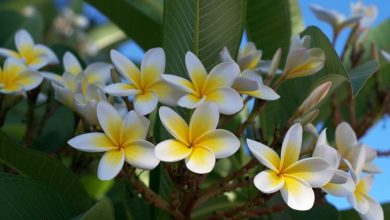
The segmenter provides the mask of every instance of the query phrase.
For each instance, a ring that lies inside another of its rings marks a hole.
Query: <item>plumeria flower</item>
[[[125,161],[136,168],[150,170],[154,168],[159,164],[159,160],[154,155],[154,145],[147,141],[145,139],[147,135],[149,126],[149,120],[134,111],[128,112],[123,119],[111,104],[105,102],[100,102],[97,107],[97,118],[104,133],[100,132],[96,132],[84,134],[75,137],[68,141],[68,144],[72,147],[81,151],[88,152],[104,152],[103,156],[98,165],[98,178],[102,180],[109,180],[114,178],[121,170]]]
[[[353,2],[350,3],[351,13],[352,16],[350,17],[358,17],[362,18],[359,21],[359,28],[364,29],[369,28],[378,16],[378,10],[376,6],[374,5],[368,6],[364,5],[364,3],[360,1],[355,3]]]
[[[315,197],[312,187],[320,187],[329,182],[333,175],[334,171],[328,162],[318,157],[307,158],[299,160],[302,141],[302,126],[297,123],[292,126],[287,132],[282,144],[281,157],[272,149],[267,146],[253,140],[247,139],[248,146],[251,152],[262,164],[268,168],[255,176],[254,183],[257,188],[264,193],[274,193],[280,190],[283,199],[290,208],[297,210],[308,210],[314,205]]]
[[[107,101],[104,91],[96,85],[94,84],[89,84],[86,91],[84,95],[81,93],[76,93],[74,97],[74,104],[77,112],[89,123],[93,125],[99,125],[97,114],[97,106],[100,101]]]
[[[341,122],[336,128],[335,141],[336,139],[336,146],[338,151],[344,159],[348,160],[357,173],[362,170],[366,172],[375,173],[381,172],[381,169],[375,165],[372,161],[376,158],[377,155],[376,150],[363,144],[358,143],[357,138],[355,133],[349,124],[345,122]],[[359,164],[360,164],[359,160],[363,160],[364,162],[360,167]],[[364,151],[363,154],[359,152]]]
[[[388,51],[382,50],[381,49],[381,54],[383,58],[384,58],[386,62],[390,63],[390,53],[386,52]]]
[[[40,85],[43,79],[43,77],[38,72],[30,70],[24,63],[14,58],[10,57],[5,60],[4,65],[2,70],[0,67],[0,93],[7,94],[13,94],[21,92],[25,92],[33,89]]]
[[[76,110],[74,102],[74,98],[76,93],[80,93],[85,96],[89,85],[93,84],[102,87],[105,85],[110,78],[110,70],[112,66],[108,64],[100,62],[93,63],[89,65],[83,70],[80,63],[74,55],[70,52],[66,52],[63,58],[63,62],[65,71],[62,76],[53,73],[45,72],[40,73],[47,79],[50,80],[55,91],[55,95],[57,100],[71,109]]]
[[[168,105],[175,106],[182,93],[177,91],[166,83],[162,78],[165,70],[165,54],[163,48],[153,48],[146,52],[142,61],[140,70],[126,57],[115,50],[111,50],[111,59],[116,69],[128,82],[118,83],[112,84],[105,87],[105,92],[113,96],[134,96],[133,103],[134,101],[134,109],[139,113],[143,115],[151,113],[156,107],[158,102]]]
[[[352,16],[348,18],[347,18],[342,14],[334,10],[329,10],[322,7],[318,5],[311,5],[310,8],[318,19],[330,24],[335,32],[337,33],[341,31],[344,28],[352,25],[359,21],[362,18],[359,16]]]
[[[255,44],[249,42],[244,49],[240,50],[239,57],[237,62],[242,72],[235,80],[232,86],[239,94],[244,94],[265,100],[275,100],[280,97],[274,90],[264,84],[260,75],[253,71],[259,61],[261,57],[261,51],[256,49]],[[221,53],[221,60],[224,62],[231,62],[235,63],[228,50],[225,46]]]
[[[243,101],[240,95],[235,90],[231,88],[235,80],[240,75],[240,70],[237,64],[230,62],[224,62],[217,65],[207,74],[206,69],[196,55],[191,52],[187,52],[185,56],[185,64],[191,81],[177,76],[165,74],[163,78],[173,86],[186,93],[186,94],[178,100],[178,105],[190,109],[196,108],[206,101],[216,103],[221,114],[231,115],[240,111],[243,107]]]
[[[326,134],[326,129],[324,129],[319,136],[317,142],[316,146],[313,152],[313,157],[317,157],[321,158],[325,160],[330,164],[334,171],[333,175],[331,179],[328,183],[321,187],[325,192],[334,196],[343,197],[348,195],[353,192],[355,186],[352,178],[349,174],[344,171],[338,169],[342,158],[338,153],[336,149],[328,145]]]
[[[289,52],[288,54],[284,71],[282,75],[283,79],[290,79],[294,78],[301,77],[313,74],[317,72],[323,68],[325,61],[325,54],[323,50],[319,48],[309,48],[310,43],[311,39],[310,36],[305,36],[301,39],[299,36],[295,36],[292,41]]]
[[[310,94],[298,108],[298,112],[306,113],[312,109],[317,105],[325,98],[329,91],[332,85],[332,82],[330,81],[326,81],[328,82],[323,83],[314,89]]]
[[[56,64],[59,62],[57,57],[53,51],[45,45],[39,44],[35,44],[30,34],[26,30],[22,29],[15,33],[15,44],[18,51],[15,51],[3,48],[0,48],[0,56],[9,57],[13,57],[22,61],[30,68],[33,70],[37,70],[49,64]]]
[[[355,186],[354,191],[347,197],[348,201],[351,205],[360,215],[363,220],[384,220],[384,215],[383,210],[379,202],[378,202],[368,194],[372,187],[374,179],[374,175],[368,175],[362,178],[358,178],[358,175],[352,175],[354,180]]]
[[[213,168],[217,158],[225,158],[230,156],[236,152],[239,148],[240,142],[237,137],[230,132],[222,129],[216,129],[219,119],[219,114],[217,104],[206,102],[199,106],[193,113],[189,125],[175,112],[171,109],[167,107],[161,107],[159,111],[160,118],[165,128],[174,138],[158,143],[155,149],[155,154],[161,161],[170,162],[181,161],[179,160],[185,159],[185,163],[188,169],[199,174],[209,173]]]

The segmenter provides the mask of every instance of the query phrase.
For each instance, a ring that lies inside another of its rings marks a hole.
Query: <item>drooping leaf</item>
[[[290,42],[293,35],[297,34],[303,30],[303,23],[298,0],[287,0],[283,1],[265,0],[257,1],[259,0],[248,0],[247,17],[247,32],[249,40],[254,42],[258,48],[263,51],[263,57],[270,60],[278,48],[282,48],[283,56],[281,57],[286,57]]]
[[[301,36],[308,35],[312,37],[311,47],[315,47],[323,49],[326,59],[325,64],[323,69],[313,75],[289,80],[283,83],[277,91],[277,93],[282,97],[278,100],[269,102],[260,118],[261,123],[265,137],[269,140],[273,138],[273,135],[277,127],[283,128],[290,116],[294,113],[297,108],[311,92],[315,88],[321,83],[328,81],[332,81],[332,89],[328,94],[328,98],[334,91],[335,93],[337,87],[347,80],[348,75],[342,63],[329,40],[318,28],[311,26],[301,33]],[[323,117],[327,117],[327,115],[323,115]]]
[[[43,153],[34,150],[23,148],[18,145],[1,131],[0,132],[0,162],[5,164],[13,169],[22,175],[27,176],[42,182],[56,190],[65,198],[69,200],[76,210],[83,211],[91,206],[91,201],[86,191],[80,183],[77,176],[70,170],[62,165],[59,161],[52,158]]]
[[[366,63],[355,68],[348,72],[350,82],[352,87],[353,95],[356,96],[360,90],[364,85],[369,78],[378,70],[379,66],[378,62],[374,60],[373,60]]]
[[[164,9],[163,40],[164,49],[166,50],[167,60],[167,73],[174,74],[186,77],[187,76],[184,62],[184,58],[187,51],[191,51],[198,56],[208,70],[220,61],[220,52],[225,45],[232,53],[236,55],[242,35],[243,23],[245,16],[246,0],[166,0]]]
[[[0,219],[10,219],[14,220],[31,219],[47,219],[66,220],[79,213],[79,211],[72,206],[72,204],[63,194],[59,193],[52,188],[28,177],[16,176],[8,175],[0,172]]]
[[[71,219],[72,220],[94,220],[98,219],[111,220],[115,220],[114,212],[114,208],[111,201],[108,199],[103,199],[99,201],[96,204],[86,212],[83,214]]]
[[[145,50],[155,47],[161,46],[161,29],[163,9],[163,4],[161,0],[155,1],[149,0],[145,1],[141,0],[114,0],[107,4],[107,2],[103,0],[87,0],[87,2],[91,4],[103,13],[114,23],[124,31],[127,35],[138,43]]]

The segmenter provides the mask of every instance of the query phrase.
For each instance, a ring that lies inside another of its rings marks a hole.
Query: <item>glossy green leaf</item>
[[[72,206],[70,201],[52,188],[37,181],[27,177],[7,175],[8,174],[0,173],[0,219],[10,219],[14,220],[31,219],[47,219],[66,220],[79,213],[79,211]]]
[[[99,201],[91,208],[88,211],[81,215],[71,219],[72,220],[94,220],[98,219],[111,220],[115,220],[114,209],[112,202],[108,199],[103,199]]]
[[[72,171],[65,167],[57,160],[50,157],[46,154],[34,150],[23,148],[18,145],[1,131],[0,132],[0,162],[5,164],[24,176],[28,176],[34,179],[42,182],[56,190],[65,198],[71,202],[75,209],[82,211],[89,208],[91,204],[91,201],[86,191],[80,183],[77,176]]]
[[[87,0],[87,2],[91,4],[103,13],[114,23],[119,27],[131,38],[135,41],[143,48],[146,50],[155,47],[161,46],[161,28],[163,9],[163,4],[161,0],[114,0],[109,2],[109,4],[103,0]]]
[[[186,77],[187,75],[184,60],[185,55],[187,51],[191,51],[198,56],[208,70],[220,61],[220,52],[225,45],[234,55],[237,52],[242,35],[243,23],[245,17],[246,1],[244,0],[165,0],[163,32],[163,44],[167,57],[167,73],[174,74]]]
[[[356,96],[360,90],[364,85],[369,78],[378,70],[379,66],[378,62],[374,60],[372,60],[355,68],[348,72],[350,82],[352,87],[353,95]]]
[[[291,220],[302,220],[306,219],[327,220],[338,220],[339,218],[339,213],[335,206],[329,203],[323,203],[325,204],[320,204],[316,205],[311,209],[307,211],[301,212],[303,211],[298,211],[290,209],[289,210],[288,212],[291,218]]]
[[[344,82],[346,82],[348,75],[343,65],[328,38],[318,28],[311,26],[301,33],[301,36],[308,35],[312,37],[311,47],[315,47],[323,49],[325,54],[326,59],[325,64],[323,69],[313,75],[289,80],[283,83],[276,92],[282,97],[278,100],[269,102],[260,118],[264,134],[264,135],[268,140],[272,140],[275,129],[279,128],[283,128],[290,116],[294,113],[297,108],[311,92],[315,88],[321,83],[329,80],[332,81],[332,90],[328,93],[328,97]],[[323,110],[320,107],[320,112]],[[323,117],[327,117],[325,114]]]
[[[270,60],[278,48],[282,48],[283,56],[281,57],[286,57],[290,42],[293,35],[297,34],[303,30],[303,23],[298,0],[286,0],[282,1],[266,0],[248,0],[247,17],[247,32],[249,40],[254,42],[258,48],[263,51],[263,57]]]

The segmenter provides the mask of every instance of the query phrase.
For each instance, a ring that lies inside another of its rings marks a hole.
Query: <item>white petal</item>
[[[124,118],[121,131],[121,139],[122,143],[127,143],[138,140],[144,140],[146,139],[150,123],[148,119],[143,116],[138,114],[137,112],[132,110],[128,112]]]
[[[240,142],[236,136],[232,133],[228,131],[221,129],[216,129],[205,134],[196,140],[196,145],[200,145],[205,146],[210,149],[214,152],[216,158],[224,158],[228,157],[232,155],[238,150],[240,146]]]
[[[241,75],[242,75],[242,77],[249,79],[256,82],[259,85],[263,85],[263,81],[261,76],[257,73],[254,71],[250,70],[246,69],[248,70],[244,70]]]
[[[279,169],[286,168],[295,163],[298,159],[300,154],[302,142],[302,128],[301,124],[297,123],[290,127],[285,136],[283,141],[281,153],[281,161]]]
[[[165,81],[163,80],[159,80],[161,81],[156,82],[152,85],[150,89],[155,92],[158,96],[158,98],[159,102],[166,105],[175,106],[177,105],[179,99],[185,95],[185,93],[177,89],[169,84]]]
[[[267,146],[259,142],[254,141],[249,139],[247,139],[247,143],[250,151],[256,158],[258,160],[265,166],[275,171],[278,171],[280,160],[280,159],[276,152]]]
[[[74,98],[74,92],[68,89],[54,83],[52,83],[52,86],[55,92],[55,99],[66,106],[74,110],[75,108],[73,100]]]
[[[101,180],[110,180],[117,176],[118,174],[121,170],[124,164],[125,158],[123,150],[113,150],[105,153],[100,161],[98,168],[98,178]]]
[[[284,178],[285,182],[285,183],[282,189],[281,190],[281,194],[283,199],[287,204],[290,208],[303,211],[311,209],[314,204],[315,197],[314,192],[310,185],[307,183],[303,181],[296,178],[286,177]]]
[[[155,146],[155,155],[159,160],[167,162],[173,162],[181,160],[189,156],[191,153],[193,149],[176,140],[172,139],[171,139],[161,142]]]
[[[178,114],[171,109],[163,106],[159,109],[159,113],[160,119],[162,123],[168,132],[175,138],[183,143],[188,143],[189,133],[189,128],[187,124],[183,118]]]
[[[64,55],[63,59],[63,63],[65,71],[66,72],[70,73],[74,75],[78,75],[82,70],[81,64],[80,63],[75,56],[70,52],[66,52]]]
[[[284,170],[283,173],[293,176],[308,183],[312,187],[320,187],[324,185],[329,182],[332,177],[334,173],[334,169],[324,160],[320,158],[316,157],[307,158],[300,160],[293,164],[289,167]]]
[[[110,95],[115,96],[131,96],[139,93],[139,90],[138,90],[133,86],[131,84],[125,83],[116,83],[108,85],[104,89],[104,91]]]
[[[192,141],[190,142],[194,141],[201,136],[206,133],[210,131],[215,130],[218,124],[219,118],[218,107],[213,103],[208,103],[206,102],[201,105],[193,112],[189,125],[189,139]]]
[[[211,172],[215,165],[216,159],[214,153],[209,149],[205,147],[194,147],[194,148],[191,153],[188,157],[186,157],[185,161],[187,168],[193,172],[200,174],[203,174]]]
[[[256,187],[256,188],[265,193],[272,193],[276,192],[282,188],[285,182],[283,177],[279,176],[272,170],[265,170],[256,175],[254,179],[254,183]]]
[[[59,62],[59,60],[57,56],[50,48],[46,46],[41,44],[38,44],[34,46],[34,52],[36,52],[43,55],[47,56],[48,62],[48,63],[53,64],[58,64]]]
[[[110,79],[111,77],[110,72],[112,68],[112,66],[106,63],[100,62],[95,62],[97,63],[93,63],[87,66],[84,72],[85,72],[88,82],[88,83],[93,84],[103,84],[107,83]]]
[[[381,168],[374,164],[375,163],[368,162],[367,164],[366,162],[363,168],[363,171],[369,173],[379,173],[383,172]]]
[[[149,170],[153,169],[158,165],[160,161],[158,160],[154,154],[154,149],[155,149],[154,145],[149,142],[141,140],[140,141],[136,141],[128,143],[124,149],[125,156],[126,162],[135,167],[140,169],[144,169]]]
[[[156,108],[158,101],[158,97],[156,93],[152,91],[150,91],[143,94],[139,94],[135,95],[134,100],[134,109],[139,113],[143,115],[146,115],[150,113]]]
[[[365,196],[360,194],[361,193],[352,193],[348,195],[347,198],[348,201],[355,210],[361,214],[365,214],[368,212],[369,208],[369,203]],[[359,198],[355,197],[358,196]]]
[[[368,196],[366,198],[368,201],[369,205],[369,209],[367,213],[362,215],[361,213],[360,215],[362,219],[363,220],[383,220],[384,218],[384,214],[383,209],[380,203],[373,199],[372,197]]]
[[[353,171],[357,173],[359,175],[362,171],[364,167],[365,163],[366,153],[366,148],[362,145],[359,144],[353,147],[352,147],[346,152],[344,157],[349,161],[352,167]]]
[[[63,85],[63,80],[61,76],[54,73],[42,71],[40,72],[43,77],[51,82],[53,82],[60,85]]]
[[[3,48],[0,48],[0,56],[7,57],[12,57],[17,58],[19,57],[18,53],[12,50],[7,49]]]
[[[232,86],[237,92],[245,94],[246,92],[250,91],[254,91],[258,90],[259,86],[256,82],[250,79],[242,77],[237,77],[234,82]]]
[[[23,51],[27,48],[31,48],[34,46],[34,42],[30,34],[24,29],[23,29],[16,32],[15,37],[15,44],[19,52]]]
[[[267,86],[263,85],[261,85],[258,90],[251,92],[253,91],[246,93],[249,95],[255,97],[259,99],[266,100],[276,100],[280,98],[280,96],[271,88]]]
[[[227,47],[225,47],[221,50],[220,55],[220,57],[222,62],[235,62],[231,56],[231,55]],[[390,55],[389,56],[390,58]]]
[[[237,64],[229,62],[225,62],[217,65],[212,69],[207,77],[206,84],[205,84],[203,89],[206,94],[220,88],[230,88],[233,84],[234,80],[239,76],[240,72],[240,70]]]
[[[206,99],[206,98],[204,95],[201,99],[191,94],[187,94],[189,95],[185,95],[179,99],[177,104],[182,107],[189,109],[194,109],[198,107],[204,103]]]
[[[349,177],[350,177],[349,174],[344,171],[340,170],[335,170],[331,180],[329,181],[332,183],[338,184],[342,184],[346,183]]]
[[[358,142],[357,143],[357,138],[355,133],[349,124],[345,122],[341,122],[336,128],[336,134],[335,138],[336,142],[336,146],[341,155],[344,155],[351,147],[356,145]]]
[[[161,79],[161,75],[164,74],[165,68],[165,54],[163,49],[161,48],[154,48],[149,50],[145,53],[145,54],[141,64],[141,68],[143,84],[146,86],[150,85]]]
[[[38,72],[32,71],[26,71],[17,76],[19,77],[17,77],[15,80],[16,81],[22,85],[24,91],[29,91],[35,88],[40,85],[43,80],[43,79],[42,75]]]
[[[243,107],[243,101],[241,97],[234,89],[230,88],[221,88],[216,90],[206,95],[206,101],[215,102],[218,106],[219,111],[221,114],[230,115],[234,114],[240,111]]]
[[[141,82],[141,75],[139,70],[127,57],[115,50],[111,50],[110,52],[110,56],[113,64],[118,71],[123,77],[139,87]]]
[[[333,183],[331,182],[327,184],[320,188],[323,190],[327,193],[338,197],[344,197],[352,194],[355,188],[355,184],[352,178],[353,177],[348,176],[346,183],[340,184]]]
[[[163,74],[162,77],[165,81],[179,90],[180,90],[187,93],[195,93],[195,91],[192,82],[189,81],[189,80],[173,75],[167,74]]]
[[[317,143],[317,145],[313,152],[313,157],[318,157],[323,159],[329,163],[334,169],[336,169],[338,168],[340,159],[336,150],[336,149],[333,148],[327,145],[318,145]]]
[[[110,104],[106,102],[102,101],[98,103],[97,110],[97,114],[100,125],[103,130],[108,137],[115,143],[119,143],[121,133],[122,123],[122,119],[117,110]]]
[[[192,82],[194,86],[195,90],[200,91],[204,85],[205,82],[207,77],[207,73],[203,65],[196,55],[189,51],[188,51],[185,56],[185,62],[188,73]]]
[[[68,141],[68,144],[72,147],[81,151],[88,152],[104,152],[115,149],[118,147],[103,133],[93,132],[95,133],[89,133],[80,135],[75,137]]]

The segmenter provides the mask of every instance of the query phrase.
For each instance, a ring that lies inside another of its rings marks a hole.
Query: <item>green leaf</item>
[[[208,70],[220,61],[220,52],[225,45],[233,54],[237,53],[243,30],[243,23],[245,16],[246,4],[246,0],[166,0],[164,9],[163,42],[167,57],[167,72],[186,77],[187,77],[184,59],[186,52],[191,51],[197,55]]]
[[[222,196],[211,199],[200,206],[200,207],[195,210],[191,216],[191,219],[205,219],[214,213],[218,211],[225,211],[229,209],[229,208],[233,208],[244,204],[244,202],[238,201],[229,201],[227,197],[225,196]]]
[[[8,175],[0,172],[0,219],[10,219],[14,220],[31,219],[49,219],[66,220],[79,213],[71,204],[73,204],[61,194],[50,187],[28,177],[16,176]]]
[[[286,0],[282,1],[266,0],[248,0],[247,17],[247,32],[249,40],[254,42],[263,52],[263,57],[270,60],[278,48],[282,48],[283,56],[281,57],[286,57],[292,36],[303,30],[303,23],[298,1],[299,0]]]
[[[327,220],[338,220],[339,218],[339,213],[335,206],[329,203],[323,203],[325,204],[318,205],[307,211],[301,212],[303,211],[298,211],[290,209],[289,210],[288,212],[291,217],[291,220],[302,220],[306,219]]]
[[[108,199],[103,199],[99,201],[93,206],[93,207],[83,214],[74,218],[70,219],[73,220],[94,220],[98,219],[111,220],[115,220],[114,212],[114,208],[111,201]]]
[[[355,68],[348,72],[350,82],[352,87],[353,95],[356,96],[360,90],[364,85],[369,78],[378,70],[379,66],[378,62],[374,60],[373,60],[366,63]]]
[[[144,49],[161,46],[161,29],[163,6],[162,1],[144,0],[114,0],[107,4],[107,2],[103,0],[87,0],[87,2],[91,4],[103,13],[114,23],[124,31],[127,35],[138,43]]]
[[[332,81],[332,90],[328,93],[328,97],[344,82],[346,82],[348,75],[341,61],[329,40],[318,28],[311,26],[301,33],[301,36],[308,35],[312,37],[311,47],[315,47],[323,49],[326,59],[325,64],[323,69],[313,75],[289,80],[283,83],[276,92],[282,97],[278,100],[269,102],[260,118],[260,121],[263,129],[264,135],[268,140],[272,140],[274,132],[277,127],[283,128],[290,116],[295,112],[297,108],[311,92],[315,88],[320,84],[328,80]],[[323,115],[323,117],[327,117],[327,115]],[[324,110],[321,108],[320,112]]]
[[[45,154],[34,150],[23,148],[18,145],[1,131],[0,132],[0,162],[6,164],[19,173],[44,183],[56,190],[65,198],[69,200],[74,208],[80,211],[83,211],[91,206],[91,201],[86,191],[79,181],[77,176],[72,171],[65,167],[58,161],[49,157]]]

